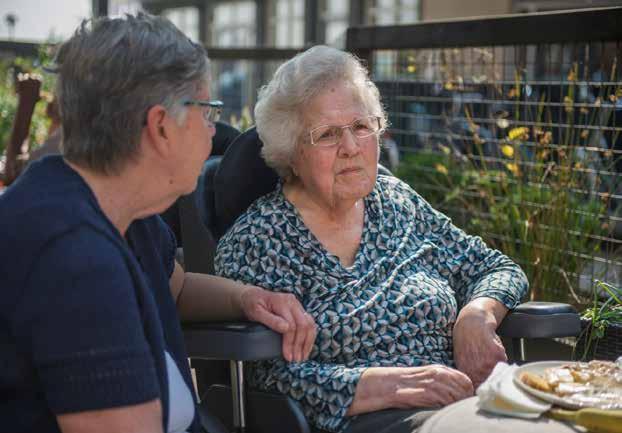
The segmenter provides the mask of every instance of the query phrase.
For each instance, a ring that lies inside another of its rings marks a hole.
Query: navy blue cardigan
[[[55,415],[66,413],[136,404],[158,398],[162,400],[164,432],[168,422],[168,398],[165,349],[173,356],[189,387],[193,390],[178,318],[168,283],[173,267],[175,239],[158,216],[133,222],[123,238],[102,212],[88,185],[59,156],[51,156],[33,164],[0,198],[0,424],[5,432],[59,432]]]

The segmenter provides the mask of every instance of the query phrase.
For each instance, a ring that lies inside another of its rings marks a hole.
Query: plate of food
[[[589,408],[612,409],[622,409],[622,364],[606,361],[575,362],[559,361],[546,361],[526,364],[515,370],[513,378],[516,385],[528,393],[543,400],[559,406],[571,409]]]

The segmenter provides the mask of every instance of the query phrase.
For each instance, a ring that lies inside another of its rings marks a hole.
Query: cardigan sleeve
[[[132,279],[126,264],[115,246],[103,236],[99,237],[79,228],[50,242],[39,254],[32,266],[21,297],[15,307],[12,324],[15,338],[21,349],[30,356],[43,390],[43,395],[52,411],[57,414],[102,409],[138,404],[158,398],[160,393],[154,358],[146,338]]]
[[[527,292],[528,288],[528,281],[522,269],[508,257],[499,251],[488,247],[480,237],[469,235],[455,226],[447,216],[434,209],[420,196],[405,184],[400,182],[403,193],[408,195],[414,206],[415,227],[424,234],[426,238],[438,245],[443,257],[438,261],[439,273],[447,277],[455,293],[460,308],[472,300],[481,297],[488,297],[499,301],[509,309],[516,307]]]

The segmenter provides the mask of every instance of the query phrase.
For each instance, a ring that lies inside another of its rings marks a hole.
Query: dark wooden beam
[[[410,25],[376,26],[362,26],[347,29],[347,50],[357,53],[381,49],[445,48],[452,47],[550,43],[593,41],[622,41],[622,7],[610,8],[585,9],[573,11],[538,13],[519,15],[428,22]]]
[[[364,2],[361,0],[349,0],[350,9],[349,18],[349,27],[361,26],[365,24],[365,17]]]
[[[308,46],[317,44],[319,41],[319,29],[318,25],[319,15],[319,7],[318,0],[305,0],[305,4],[304,41],[305,45]]]
[[[213,60],[252,60],[256,61],[285,60],[290,58],[304,50],[303,48],[299,49],[286,49],[259,47],[247,48],[226,48],[206,47],[207,49],[209,58]]]

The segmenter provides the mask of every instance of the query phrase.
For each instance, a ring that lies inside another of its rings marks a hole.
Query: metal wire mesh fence
[[[619,31],[593,39],[586,33],[583,40],[548,39],[532,43],[522,43],[518,34],[514,42],[496,46],[495,37],[488,32],[472,45],[457,43],[459,36],[449,34],[442,46],[405,48],[404,35],[408,28],[388,28],[400,42],[399,49],[373,49],[366,54],[372,66],[373,79],[379,87],[390,119],[389,138],[400,148],[401,162],[395,173],[408,182],[433,205],[452,217],[457,224],[513,257],[526,270],[532,286],[531,299],[573,301],[586,300],[596,279],[620,286],[622,277],[622,188],[620,175],[622,146],[622,38]],[[422,27],[412,26],[410,40],[416,41]]]

